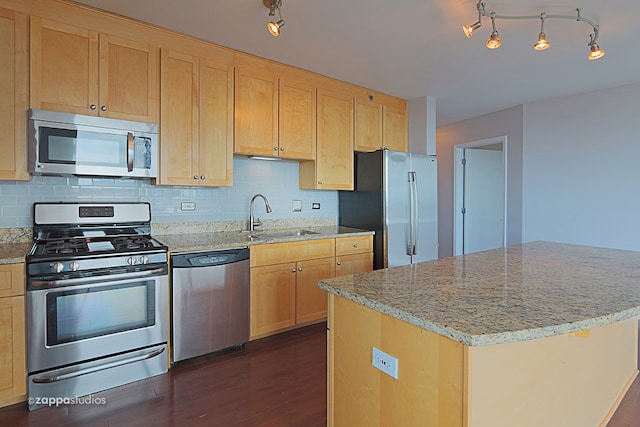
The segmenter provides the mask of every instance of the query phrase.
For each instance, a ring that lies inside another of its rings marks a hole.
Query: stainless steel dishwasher
[[[231,249],[171,254],[172,294],[171,339],[172,349],[172,362],[175,362],[245,343],[249,338],[249,286],[250,268],[248,247]]]

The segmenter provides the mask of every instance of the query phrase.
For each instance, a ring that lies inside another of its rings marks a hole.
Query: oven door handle
[[[32,382],[40,384],[53,383],[100,371],[137,362],[149,359],[156,357],[164,352],[164,347],[145,354],[117,361],[107,363],[92,367],[58,375],[48,376],[37,376],[32,378]]]
[[[33,279],[28,281],[28,290],[59,287],[64,286],[68,286],[76,284],[83,285],[87,287],[104,285],[106,282],[149,277],[154,276],[159,277],[166,274],[166,267],[163,267],[155,269],[132,273],[125,273],[114,275],[103,275],[60,280],[39,280]]]

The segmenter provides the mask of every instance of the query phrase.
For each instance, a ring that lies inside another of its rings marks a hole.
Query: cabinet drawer
[[[19,263],[17,264],[0,264],[0,297],[4,297],[20,295],[24,295],[25,291],[25,263]]]
[[[373,252],[373,236],[367,235],[369,236],[360,236],[337,238],[336,241],[336,256],[354,254],[358,253]]]
[[[335,239],[320,239],[322,240],[304,241],[258,245],[254,245],[250,247],[250,263],[251,267],[276,264],[313,259],[331,257],[335,256]]]

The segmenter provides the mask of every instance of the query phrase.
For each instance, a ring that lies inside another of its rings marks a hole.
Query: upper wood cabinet
[[[285,77],[279,80],[279,125],[278,140],[279,156],[296,159],[315,159],[316,155],[316,98],[317,90],[314,85],[292,78]]]
[[[160,139],[160,171],[157,183],[171,185],[232,186],[233,173],[233,68],[229,61],[216,62],[212,60],[162,49],[161,55],[161,102]]]
[[[315,155],[316,129],[315,125],[316,115],[316,87],[312,84],[308,83],[308,79],[292,77],[293,73],[287,73],[284,68],[263,60],[238,55],[236,63],[235,120],[235,153],[250,155],[276,156],[294,159],[313,159]]]
[[[405,108],[398,108],[398,107],[383,105],[383,145],[390,150],[408,152],[408,118],[405,102]]]
[[[0,130],[0,150],[2,154],[0,158],[0,180],[28,180],[26,139],[27,119],[27,40],[28,36],[26,15],[6,9],[0,9]]]
[[[370,152],[383,148],[396,151],[408,151],[407,119],[406,102],[400,99],[370,93],[355,96],[355,119],[354,150]]]
[[[111,35],[38,17],[31,16],[30,57],[31,88],[30,104],[32,108],[60,111],[77,114],[98,115],[113,118],[156,123],[158,112],[158,51],[156,47]]]
[[[317,135],[316,162],[301,162],[299,170],[299,188],[304,189],[352,190],[354,181],[353,134],[353,98],[350,93],[331,89],[319,88],[317,99]]]
[[[373,96],[365,99],[358,97],[355,98],[354,137],[354,149],[357,151],[364,151],[368,152],[375,151],[383,147],[383,125],[382,104],[373,101]]]

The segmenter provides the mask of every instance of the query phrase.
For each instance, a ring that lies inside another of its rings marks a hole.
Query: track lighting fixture
[[[534,46],[535,51],[536,50],[545,50],[550,47],[550,43],[546,40],[546,36],[544,32],[544,22],[546,15],[543,11],[540,16],[541,20],[541,28],[540,32],[538,36],[538,39]]]
[[[486,12],[486,3],[479,0],[476,6],[478,13],[478,21],[470,25],[463,25],[463,30],[467,38],[471,38],[475,30],[479,29],[482,24],[482,17],[490,16],[492,24],[492,32],[486,44],[487,48],[495,49],[501,46],[501,40],[496,29],[495,22],[496,19],[541,19],[541,27],[537,42],[533,45],[535,50],[544,50],[550,47],[550,43],[547,41],[544,29],[545,19],[568,19],[586,23],[592,27],[593,32],[590,36],[588,60],[593,60],[601,58],[604,54],[604,50],[600,49],[597,41],[599,34],[599,26],[589,19],[581,16],[581,9],[576,9],[576,15],[547,15],[544,11],[538,15],[499,15],[494,12],[490,13]]]
[[[495,14],[491,14],[492,27],[493,31],[492,31],[491,35],[486,44],[487,48],[492,49],[496,49],[500,47],[501,45],[501,39],[500,39],[497,31],[495,25]]]
[[[276,9],[277,10],[279,18],[277,22],[271,21],[266,25],[270,33],[276,38],[280,33],[281,28],[284,26],[285,22],[282,16],[281,10],[282,0],[263,0],[263,4],[269,9],[269,16],[275,16]]]

